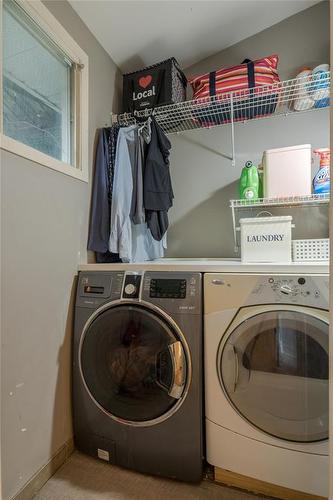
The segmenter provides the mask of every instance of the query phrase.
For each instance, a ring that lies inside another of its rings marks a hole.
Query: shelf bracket
[[[232,91],[230,94],[230,115],[231,137],[231,154],[224,153],[205,146],[205,150],[206,149],[213,153],[223,157],[231,161],[232,166],[234,167],[236,166],[235,151],[235,141],[234,118],[234,99]],[[111,112],[110,117],[111,126],[119,123],[119,115],[121,118],[121,122],[126,125],[127,117],[132,119],[132,115],[128,113],[124,113],[121,115]],[[181,132],[187,131],[185,130],[181,131],[176,131],[175,133],[180,136],[193,143],[194,144],[199,144],[194,141],[190,139],[185,135]],[[143,116],[148,116],[149,114],[148,110],[144,110],[146,114]],[[205,129],[210,130],[210,127]],[[205,130],[202,127],[201,130]]]
[[[233,204],[231,204],[232,216],[233,228],[234,246],[234,252],[237,253],[238,253],[239,247],[238,249],[237,238],[237,234],[236,221],[235,212],[235,208]]]
[[[232,152],[230,160],[231,158],[232,167],[234,167],[236,166],[235,155],[235,141],[234,122],[234,109],[233,94],[231,91],[230,98],[230,104],[231,124],[231,140]]]
[[[184,140],[194,145],[204,149],[212,154],[220,156],[231,161],[232,160],[232,156],[231,155],[217,150],[205,145],[198,141],[194,140],[184,133],[185,132],[177,131],[175,134],[180,137]],[[204,129],[206,130],[210,130],[211,129]]]

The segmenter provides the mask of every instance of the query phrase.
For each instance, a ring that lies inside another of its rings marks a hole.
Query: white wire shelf
[[[330,196],[329,192],[324,194],[316,194],[300,196],[294,196],[270,198],[262,198],[254,200],[238,199],[230,200],[230,207],[232,212],[233,232],[235,248],[235,252],[237,253],[239,249],[237,241],[236,215],[236,211],[241,210],[262,209],[260,208],[275,207],[285,208],[292,207],[313,207],[325,204],[329,204],[330,200]]]
[[[246,122],[259,119],[283,115],[297,114],[301,112],[318,110],[329,105],[330,73],[326,72],[319,75],[312,75],[302,78],[298,78],[279,82],[275,84],[222,94],[183,102],[175,104],[157,107],[153,110],[147,109],[135,112],[135,116],[129,113],[113,115],[113,121],[117,121],[121,125],[131,125],[153,113],[157,121],[164,131],[168,134],[202,128],[211,128],[236,122]]]
[[[278,197],[276,198],[263,198],[254,200],[238,199],[230,200],[230,207],[234,209],[248,209],[260,207],[287,206],[286,207],[294,206],[313,205],[329,203],[330,199],[329,193],[325,194],[316,194],[301,196]]]

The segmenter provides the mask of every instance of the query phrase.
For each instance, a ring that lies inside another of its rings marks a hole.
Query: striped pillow
[[[217,70],[215,80],[215,94],[218,95],[231,92],[245,90],[249,89],[248,74],[248,65],[245,63],[239,65],[223,69]],[[277,70],[278,60],[278,55],[272,55],[265,58],[253,61],[254,65],[255,87],[267,86],[272,85],[280,81]],[[211,96],[210,81],[210,73],[206,73],[192,78],[189,81],[193,90],[193,99],[205,98]]]

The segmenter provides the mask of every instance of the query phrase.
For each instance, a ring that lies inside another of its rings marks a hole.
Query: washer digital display
[[[186,296],[186,280],[178,279],[151,279],[150,286],[150,297],[155,298],[171,298],[184,299]]]

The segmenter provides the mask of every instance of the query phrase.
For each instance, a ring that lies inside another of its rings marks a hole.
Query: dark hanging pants
[[[114,164],[116,149],[116,142],[119,129],[116,125],[115,127],[99,129],[97,132],[97,139],[95,155],[95,164],[93,184],[91,204],[90,221],[88,241],[87,249],[96,252],[96,262],[120,262],[118,254],[109,253],[110,221]]]

